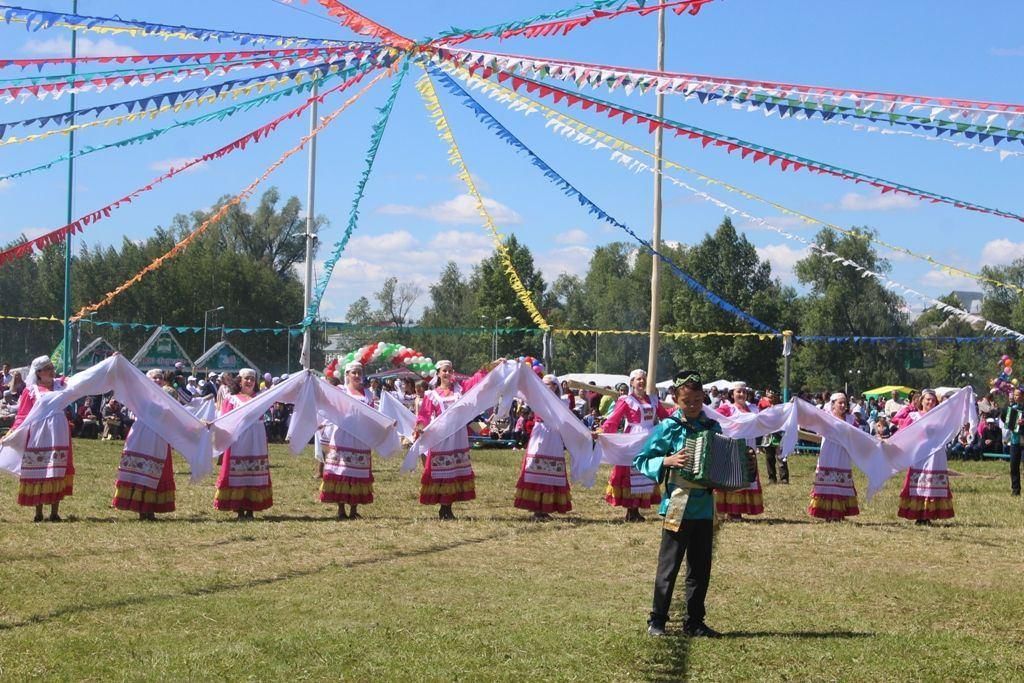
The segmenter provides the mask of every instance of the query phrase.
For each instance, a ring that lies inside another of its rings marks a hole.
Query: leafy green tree
[[[797,263],[795,269],[799,281],[811,289],[800,310],[799,333],[804,335],[849,336],[907,336],[911,329],[902,298],[883,287],[877,279],[861,276],[860,272],[836,262],[817,251],[813,251]],[[908,382],[911,376],[906,366],[907,349],[899,346],[881,346],[874,344],[833,343],[807,343],[798,345],[793,358],[793,387],[804,385],[814,390],[833,390],[853,380],[853,391],[860,391],[880,385]],[[839,235],[825,228],[816,235],[815,243],[824,249],[879,273],[889,273],[890,264],[878,255],[868,237],[874,233],[866,228],[859,228],[856,235]]]

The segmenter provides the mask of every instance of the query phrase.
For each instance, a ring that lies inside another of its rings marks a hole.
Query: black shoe
[[[932,523],[930,519],[919,519],[917,520],[916,520],[915,524],[919,526],[930,526]]]
[[[661,637],[666,635],[665,626],[652,623],[647,626],[648,627],[647,631],[648,635],[656,637]]]
[[[709,627],[703,623],[693,625],[684,626],[684,634],[689,637],[695,637],[718,638],[722,637],[722,634]]]
[[[1011,492],[1011,496],[1019,497],[1021,494],[1022,493],[1018,490],[1016,490]]]
[[[37,513],[34,517],[33,521],[36,523],[42,522],[44,518],[43,514],[41,513]]]
[[[49,521],[52,522],[62,522],[62,518],[56,513],[52,513],[49,517]]]

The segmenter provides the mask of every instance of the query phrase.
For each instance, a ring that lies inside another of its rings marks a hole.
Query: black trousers
[[[778,460],[778,478],[776,467],[778,446],[765,446],[764,448],[766,465],[769,481],[773,482],[780,480],[784,483],[789,483],[789,476],[788,461],[784,460]]]
[[[1021,444],[1010,444],[1010,467],[1011,489],[1013,493],[1020,493],[1021,489]]]
[[[668,620],[668,615],[676,580],[684,555],[687,566],[685,581],[687,612],[686,625],[698,625],[705,621],[705,601],[710,579],[712,560],[713,520],[685,520],[681,528],[674,532],[663,529],[654,588],[653,606],[648,623],[663,626]]]

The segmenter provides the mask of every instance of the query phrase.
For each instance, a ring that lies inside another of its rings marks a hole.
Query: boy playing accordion
[[[673,385],[673,395],[677,409],[673,415],[656,426],[633,462],[634,467],[648,477],[662,484],[664,493],[658,513],[665,518],[655,580],[653,604],[648,623],[648,634],[663,637],[676,578],[684,555],[687,563],[686,584],[687,615],[683,630],[686,635],[700,637],[718,637],[722,635],[705,624],[705,600],[711,572],[714,507],[713,491],[683,480],[678,475],[685,461],[684,447],[688,438],[692,439],[704,432],[722,433],[719,423],[703,414],[704,394],[701,377],[696,371],[684,370],[676,375]]]

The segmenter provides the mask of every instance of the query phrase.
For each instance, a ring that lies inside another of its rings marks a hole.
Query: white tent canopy
[[[716,388],[720,391],[729,390],[734,383],[734,381],[719,379],[703,384],[704,391],[709,391],[713,388]]]

